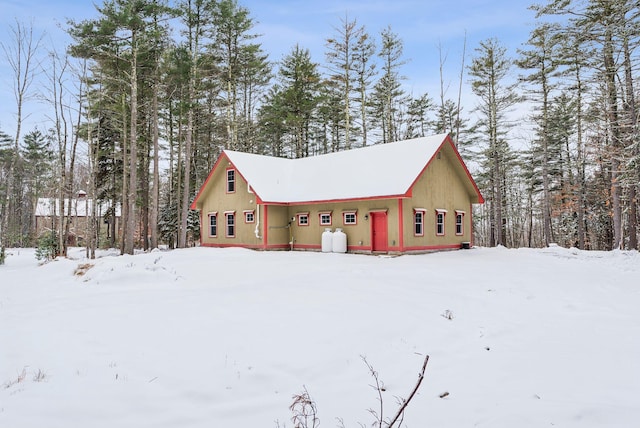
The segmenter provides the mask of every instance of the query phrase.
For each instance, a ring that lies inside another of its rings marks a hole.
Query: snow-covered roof
[[[312,201],[322,201],[367,198],[402,195],[407,192],[420,173],[446,139],[447,133],[424,137],[310,157],[295,159],[286,159],[227,150],[224,153],[261,199],[266,202],[296,203]]]
[[[93,204],[93,200],[84,198],[77,198],[72,199],[65,199],[65,214],[67,211],[69,204],[71,204],[71,216],[76,217],[85,217],[88,210],[90,216],[91,215]],[[59,199],[55,198],[38,198],[35,215],[44,217],[59,216],[60,208]],[[97,208],[97,215],[102,216],[107,211],[109,204],[105,202],[99,202]],[[116,208],[116,215],[118,218],[121,214],[119,205]]]

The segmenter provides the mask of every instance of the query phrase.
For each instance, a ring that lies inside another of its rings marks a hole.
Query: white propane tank
[[[346,235],[341,228],[336,228],[336,230],[333,234],[333,243],[332,241],[333,252],[340,253],[347,253],[347,239]]]
[[[332,252],[333,246],[333,233],[330,228],[325,228],[325,230],[322,234],[321,245],[321,251],[324,252]]]

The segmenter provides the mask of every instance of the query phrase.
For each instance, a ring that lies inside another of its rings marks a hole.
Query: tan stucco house
[[[202,246],[221,247],[243,247],[257,249],[324,250],[322,236],[327,229],[334,231],[341,229],[346,237],[346,249],[350,252],[373,253],[407,253],[467,247],[473,244],[472,205],[485,202],[481,194],[448,134],[431,136],[299,159],[287,159],[226,150],[222,152],[190,207],[200,212]]]

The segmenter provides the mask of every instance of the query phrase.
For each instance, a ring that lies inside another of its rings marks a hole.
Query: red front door
[[[372,222],[371,237],[372,247],[372,251],[383,252],[388,252],[388,247],[387,212],[372,212],[371,215]]]

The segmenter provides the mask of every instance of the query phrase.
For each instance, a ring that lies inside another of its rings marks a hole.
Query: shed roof
[[[436,135],[371,146],[305,158],[291,159],[252,154],[237,151],[225,150],[223,154],[249,184],[251,188],[263,202],[276,203],[295,203],[390,197],[404,196],[439,149],[448,141],[457,155],[456,151],[447,134]],[[478,195],[478,201],[482,198],[461,159],[460,164]],[[195,206],[203,189],[192,205]]]

